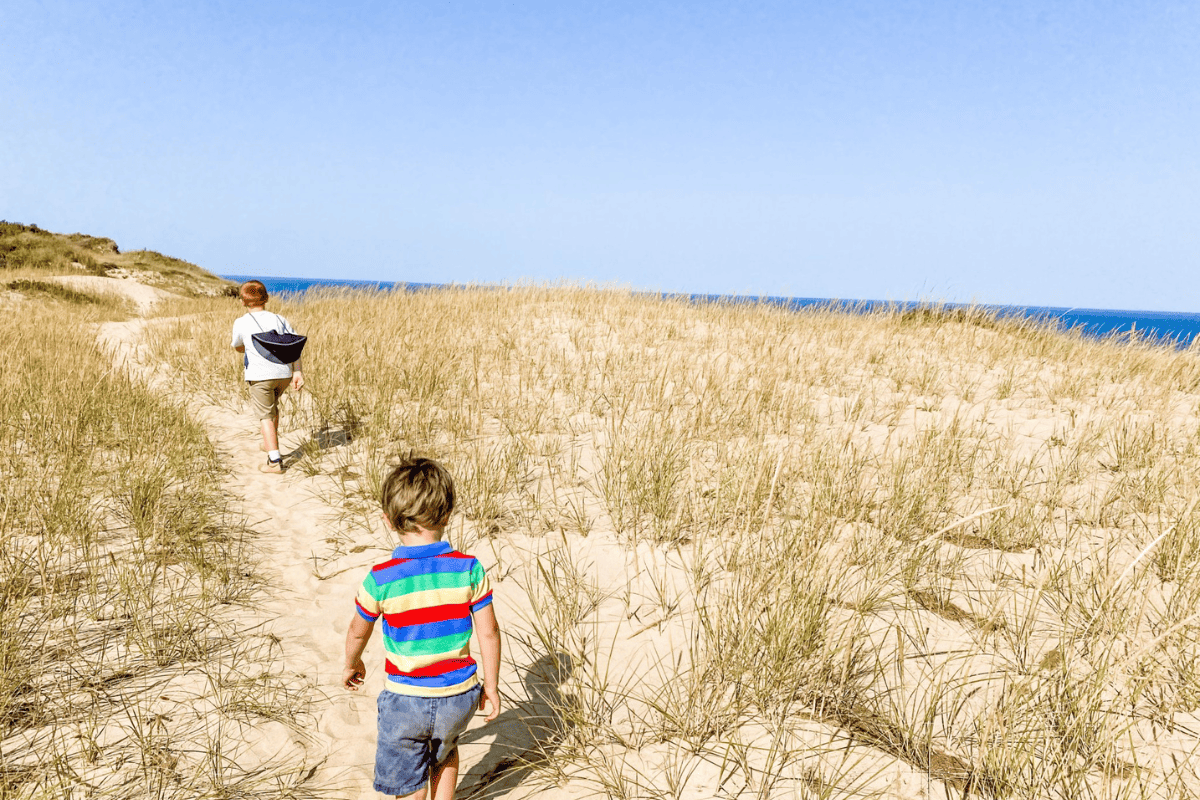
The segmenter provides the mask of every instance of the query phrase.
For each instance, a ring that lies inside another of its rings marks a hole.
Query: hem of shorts
[[[411,788],[401,789],[385,786],[377,782],[373,784],[374,790],[380,793],[392,795],[409,795],[419,790],[427,785],[427,780],[424,780],[419,783],[415,784]]]

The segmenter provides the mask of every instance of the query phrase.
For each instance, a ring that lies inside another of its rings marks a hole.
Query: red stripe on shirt
[[[384,615],[388,624],[394,627],[403,627],[440,622],[453,619],[463,619],[470,615],[469,604],[450,604],[414,609],[397,613]]]
[[[377,572],[409,561],[412,559],[392,559],[385,562],[373,566],[371,572]]]

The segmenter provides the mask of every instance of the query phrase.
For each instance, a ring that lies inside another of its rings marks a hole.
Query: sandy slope
[[[42,280],[58,283],[84,293],[116,295],[127,298],[133,302],[140,313],[145,313],[161,299],[171,296],[171,293],[142,283],[130,277],[122,278],[115,278],[96,276],[77,276],[66,275],[46,277]]]

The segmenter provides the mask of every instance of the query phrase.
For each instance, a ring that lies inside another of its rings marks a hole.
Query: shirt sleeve
[[[470,602],[470,611],[475,612],[492,603],[492,592],[489,580],[484,569],[477,559],[475,560],[471,573],[472,594]]]
[[[231,347],[235,348],[243,344],[243,338],[236,320],[233,327]]]
[[[368,573],[358,591],[356,598],[356,610],[363,619],[369,622],[375,622],[381,614],[380,596],[380,590],[375,581],[373,574]]]

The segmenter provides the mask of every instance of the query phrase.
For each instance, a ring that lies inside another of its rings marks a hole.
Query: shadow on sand
[[[545,656],[529,666],[525,678],[527,698],[486,726],[469,731],[460,738],[460,745],[494,735],[495,740],[485,757],[460,779],[456,796],[465,800],[496,800],[519,786],[524,778],[540,763],[551,757],[565,736],[565,723],[556,711],[563,706],[559,688],[571,673],[572,661],[564,652]]]
[[[347,426],[336,428],[326,425],[320,428],[312,430],[308,438],[302,441],[290,452],[282,454],[285,468],[290,466],[308,456],[316,456],[326,451],[345,446],[352,442],[354,437],[354,428]]]

